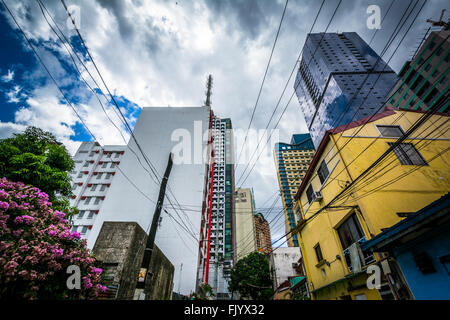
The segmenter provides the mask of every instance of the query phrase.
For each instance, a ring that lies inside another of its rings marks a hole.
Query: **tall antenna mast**
[[[428,19],[425,21],[432,24],[432,26],[439,26],[444,27],[442,28],[446,30],[449,28],[450,20],[446,22],[443,20],[444,14],[446,10],[447,9],[443,9],[441,12],[441,13],[440,17],[438,21],[430,20],[432,19]]]
[[[210,107],[211,105],[211,100],[212,90],[213,80],[212,75],[209,75],[207,79],[207,82],[206,89],[207,87],[206,96],[205,106]]]

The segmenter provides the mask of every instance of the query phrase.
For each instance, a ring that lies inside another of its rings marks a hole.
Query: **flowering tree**
[[[79,233],[70,231],[71,227],[65,218],[65,214],[52,208],[48,195],[37,188],[18,182],[11,182],[4,178],[0,182],[0,298],[55,299],[69,299],[92,298],[98,297],[98,293],[107,288],[100,284],[102,269],[97,267],[98,263],[86,247],[86,242],[81,240]],[[80,290],[69,289],[67,285],[68,274],[66,269],[71,265],[79,266],[80,272]]]
[[[72,171],[74,167],[74,162],[63,144],[57,141],[54,135],[39,128],[33,127],[27,127],[23,133],[15,134],[9,138],[0,140],[0,178],[5,177],[11,181],[21,181],[26,184],[30,184],[38,188],[42,191],[48,194],[49,198],[53,205],[53,209],[57,209],[63,211],[69,215],[79,213],[75,207],[71,207],[68,198],[72,193],[70,176],[68,172]]]

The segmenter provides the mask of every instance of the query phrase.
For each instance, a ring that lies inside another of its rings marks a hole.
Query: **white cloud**
[[[0,78],[2,82],[9,82],[13,80],[14,76],[14,71],[9,69],[8,70],[7,74],[4,75]]]
[[[11,122],[1,122],[0,120],[0,139],[10,138],[13,135],[11,134],[23,132],[26,128],[26,126],[19,124]]]
[[[7,101],[11,103],[17,103],[20,101],[20,97],[25,95],[22,94],[21,96],[20,91],[21,91],[21,87],[17,85],[15,85],[12,89],[6,92],[5,94],[8,100]]]

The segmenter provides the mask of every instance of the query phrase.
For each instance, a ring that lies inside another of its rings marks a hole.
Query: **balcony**
[[[364,237],[356,241],[356,246],[355,250],[358,254],[356,256],[352,256],[351,246],[343,251],[344,256],[350,273],[355,273],[361,271],[362,268],[376,261],[374,256],[371,254],[365,253],[364,254],[360,248],[360,244],[368,240]]]

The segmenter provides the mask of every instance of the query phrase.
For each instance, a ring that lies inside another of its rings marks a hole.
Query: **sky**
[[[285,3],[285,0],[206,0],[202,1],[86,0],[66,0],[67,6],[74,8],[81,33],[106,83],[128,121],[133,128],[142,107],[163,106],[202,106],[205,99],[205,84],[207,75],[212,74],[214,80],[212,102],[214,113],[220,117],[231,118],[234,129],[247,129],[270,54]],[[129,137],[107,98],[101,97],[105,111],[95,96],[83,82],[81,76],[98,92],[106,91],[81,45],[61,2],[57,0],[44,1],[47,10],[80,55],[96,81],[92,81],[77,60],[80,76],[63,44],[51,30],[36,0],[4,0],[64,93],[64,97],[36,58],[3,5],[0,8],[0,140],[21,131],[29,125],[37,126],[54,134],[73,155],[81,142],[92,139],[67,102],[66,97],[101,144],[124,144]],[[264,129],[286,83],[321,3],[316,0],[291,0],[288,4],[266,79],[252,124],[252,129]],[[382,17],[393,0],[343,0],[327,32],[356,32],[368,43],[375,31],[367,27],[367,8],[371,5],[379,5]],[[447,0],[429,0],[389,63],[396,73],[412,54],[429,25],[425,19],[438,19],[442,8],[450,12]],[[272,204],[278,185],[272,153],[273,145],[268,145],[269,152],[264,153],[242,187],[253,187],[256,207],[268,207]],[[308,132],[298,102],[295,97],[288,106],[278,125],[280,142],[289,142],[292,134]],[[378,54],[382,51],[388,38],[410,1],[396,0],[377,33],[371,46]],[[326,0],[312,32],[324,32],[339,0]],[[273,128],[294,88],[292,79],[269,128]],[[272,240],[277,239],[284,234],[283,219],[278,219],[272,226]],[[382,57],[385,61],[389,59],[398,41],[398,37]],[[240,176],[246,165],[239,165],[235,176]],[[106,119],[107,114],[119,128],[121,133]],[[235,151],[238,155],[241,146],[237,144]],[[416,10],[421,6],[423,0],[419,0]]]

